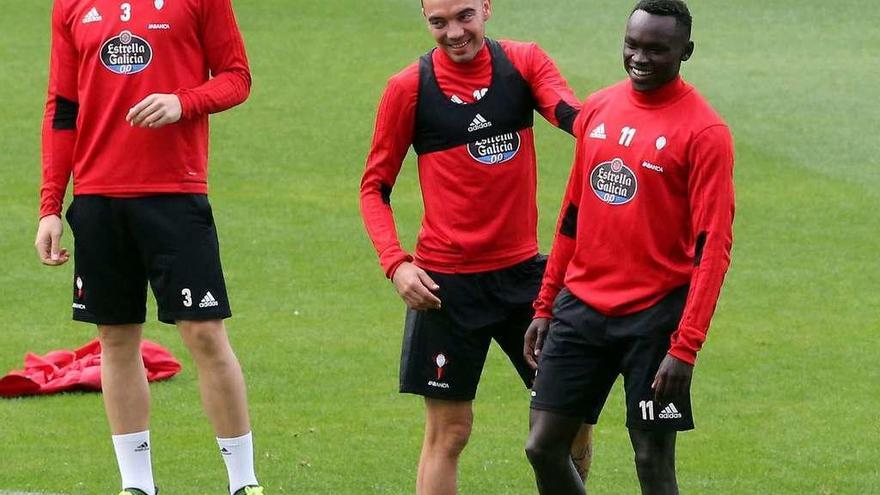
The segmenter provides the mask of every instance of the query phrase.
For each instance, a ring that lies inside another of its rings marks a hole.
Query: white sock
[[[148,495],[155,495],[155,490],[151,462],[149,430],[121,435],[113,435],[112,438],[122,482],[122,488],[135,488],[143,491]]]
[[[217,438],[217,440],[221,455],[225,463],[229,479],[229,487],[231,495],[245,486],[254,485],[258,485],[254,469],[254,461],[252,433],[250,432],[242,436],[234,438]]]

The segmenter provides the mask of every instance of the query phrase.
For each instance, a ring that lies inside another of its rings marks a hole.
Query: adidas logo
[[[487,128],[492,126],[491,122],[486,120],[481,114],[477,114],[470,125],[468,129],[469,132],[473,132],[482,129]]]
[[[215,307],[219,305],[218,301],[213,296],[209,290],[202,299],[199,305],[200,308]]]
[[[224,447],[220,449],[220,451],[221,455],[228,456],[232,454],[227,448]]]
[[[150,450],[148,442],[143,442],[143,443],[137,446],[134,450],[134,452],[143,452],[148,451]]]
[[[682,418],[682,414],[677,410],[673,403],[671,403],[659,413],[658,418],[661,419],[677,419]]]
[[[604,140],[607,139],[607,135],[606,135],[604,123],[603,123],[598,126],[590,133],[589,137],[591,138]]]
[[[88,11],[88,13],[82,18],[82,23],[85,24],[102,21],[102,17],[99,13],[95,7]]]

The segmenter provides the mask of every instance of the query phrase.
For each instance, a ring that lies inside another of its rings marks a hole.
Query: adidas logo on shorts
[[[218,301],[213,296],[209,290],[202,299],[199,304],[199,308],[215,307],[219,305]]]
[[[671,403],[659,413],[658,418],[661,419],[677,419],[682,418],[682,414],[676,408],[673,403]]]

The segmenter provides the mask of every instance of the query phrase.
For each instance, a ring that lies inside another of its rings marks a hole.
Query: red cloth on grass
[[[0,397],[14,397],[26,395],[46,395],[71,390],[101,390],[101,378],[100,374],[101,354],[100,342],[96,339],[73,351],[67,350],[55,350],[41,356],[29,352],[25,357],[24,369],[11,371],[0,380]],[[141,345],[141,352],[149,381],[163,380],[176,375],[182,368],[180,363],[166,348],[145,339]]]

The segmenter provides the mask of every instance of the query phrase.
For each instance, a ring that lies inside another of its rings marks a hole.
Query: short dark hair
[[[692,17],[686,3],[682,0],[640,0],[633,9],[631,14],[641,10],[653,15],[666,16],[671,16],[675,18],[679,24],[685,28],[689,38],[692,26]]]

